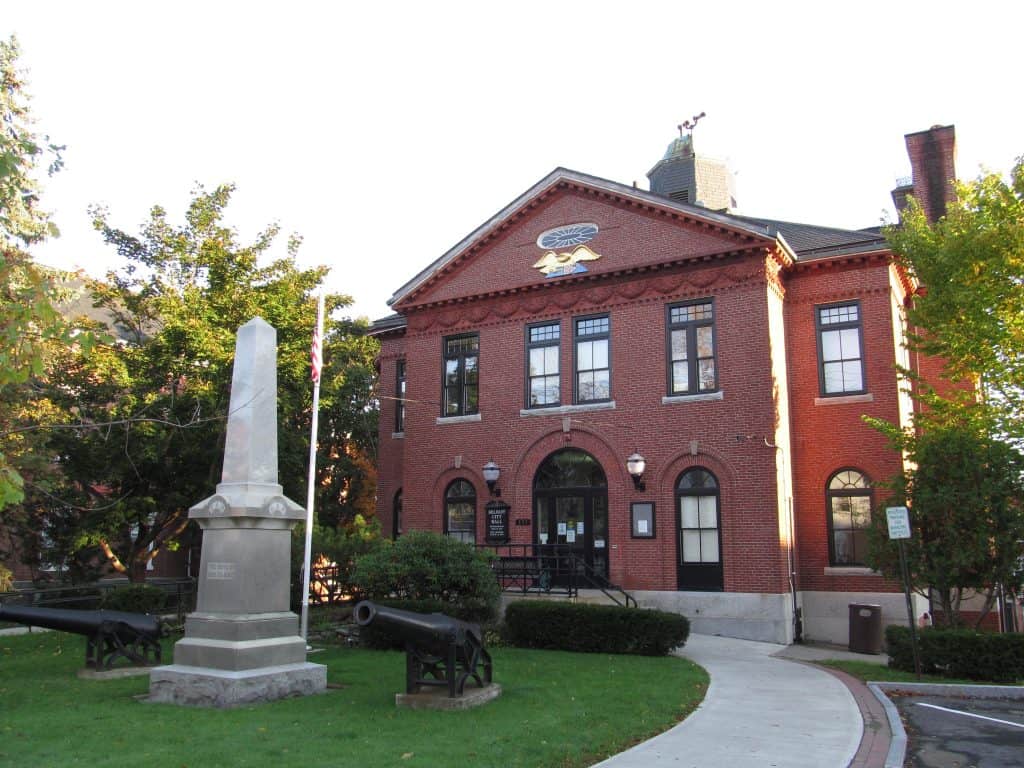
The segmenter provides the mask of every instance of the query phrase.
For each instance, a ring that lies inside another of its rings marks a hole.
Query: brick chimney
[[[955,198],[955,128],[951,126],[934,126],[928,130],[905,135],[905,139],[912,170],[912,177],[909,184],[905,183],[893,190],[892,195],[895,206],[900,213],[905,209],[907,196],[911,195],[918,201],[929,221],[934,222],[945,214],[948,206]]]

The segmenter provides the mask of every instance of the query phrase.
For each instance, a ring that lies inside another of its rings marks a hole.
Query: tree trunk
[[[135,584],[140,584],[145,583],[147,572],[147,565],[148,559],[144,557],[134,557],[131,562],[128,574],[130,583]]]

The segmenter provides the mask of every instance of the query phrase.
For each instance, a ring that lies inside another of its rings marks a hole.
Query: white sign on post
[[[911,538],[911,532],[908,508],[904,506],[898,507],[890,507],[886,508],[887,521],[889,538],[894,540]]]

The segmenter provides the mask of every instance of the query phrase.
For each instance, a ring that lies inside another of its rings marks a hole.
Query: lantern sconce
[[[501,497],[501,492],[497,485],[500,474],[500,468],[492,459],[486,463],[482,469],[482,473],[485,481],[492,496]]]
[[[642,479],[646,466],[645,458],[637,452],[635,452],[628,457],[626,463],[628,472],[633,481],[635,490],[642,492],[646,490],[645,484]]]

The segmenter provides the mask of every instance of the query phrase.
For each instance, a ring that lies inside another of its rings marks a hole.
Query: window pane
[[[682,557],[684,562],[700,562],[701,558],[700,553],[700,537],[698,532],[694,531],[681,531],[682,541]]]
[[[608,341],[603,341],[593,342],[593,368],[608,368]]]
[[[671,332],[672,360],[685,360],[687,357],[687,349],[686,334],[685,330],[674,330]]]
[[[716,501],[716,497],[712,496],[704,496],[698,497],[699,519],[699,527],[704,528],[717,528]]]
[[[853,548],[851,556],[852,560],[858,564],[863,563],[867,552],[867,530],[856,530],[851,533]]]
[[[863,389],[861,365],[859,359],[842,363],[843,387],[844,391],[855,391]]]
[[[854,359],[860,357],[859,341],[859,332],[855,327],[850,329],[845,329],[839,332],[840,338],[840,344],[842,351],[842,358],[846,360]]]
[[[716,388],[715,369],[714,359],[699,360],[699,382],[701,390],[712,390]]]
[[[577,365],[579,370],[588,370],[594,368],[593,361],[593,342],[579,342],[577,346]]]
[[[557,346],[550,346],[545,348],[544,349],[544,359],[545,373],[550,374],[557,374],[559,370],[559,350]]]
[[[698,497],[690,496],[685,496],[680,498],[681,508],[681,528],[697,528],[698,524],[699,516],[698,512],[699,508]]]
[[[609,373],[606,369],[602,371],[596,371],[594,375],[594,395],[593,399],[610,399],[610,386]]]
[[[578,375],[578,383],[577,390],[579,400],[583,401],[595,399],[594,392],[594,376],[593,372],[583,372]]]
[[[704,530],[700,532],[701,552],[701,562],[717,563],[719,560],[719,536],[717,530]]]
[[[821,333],[822,353],[822,360],[827,362],[842,359],[840,337],[840,332],[834,331],[829,331]]]
[[[458,360],[445,360],[445,377],[447,385],[453,385],[457,383],[458,377]]]
[[[689,387],[688,368],[688,363],[686,361],[673,363],[673,391],[677,392],[682,391],[688,391]]]
[[[711,326],[703,326],[696,329],[697,335],[697,351],[698,357],[710,357],[714,355],[713,346],[713,330]]]
[[[557,377],[548,377],[545,379],[546,385],[543,404],[556,404],[560,402],[560,383]]]
[[[478,410],[478,390],[476,386],[466,386],[466,405],[465,414],[475,414]]]
[[[544,349],[531,349],[529,352],[529,376],[535,376],[540,375],[544,373]]]
[[[863,529],[868,527],[870,523],[871,513],[870,497],[866,496],[856,496],[849,499],[851,511],[851,524],[853,528]]]
[[[848,564],[853,562],[853,535],[851,531],[845,530],[833,532],[835,563],[838,565]]]
[[[477,357],[465,357],[465,377],[466,383],[476,383],[478,374]]]
[[[843,363],[827,363],[823,366],[825,390],[826,393],[834,393],[844,391],[843,380]]]

